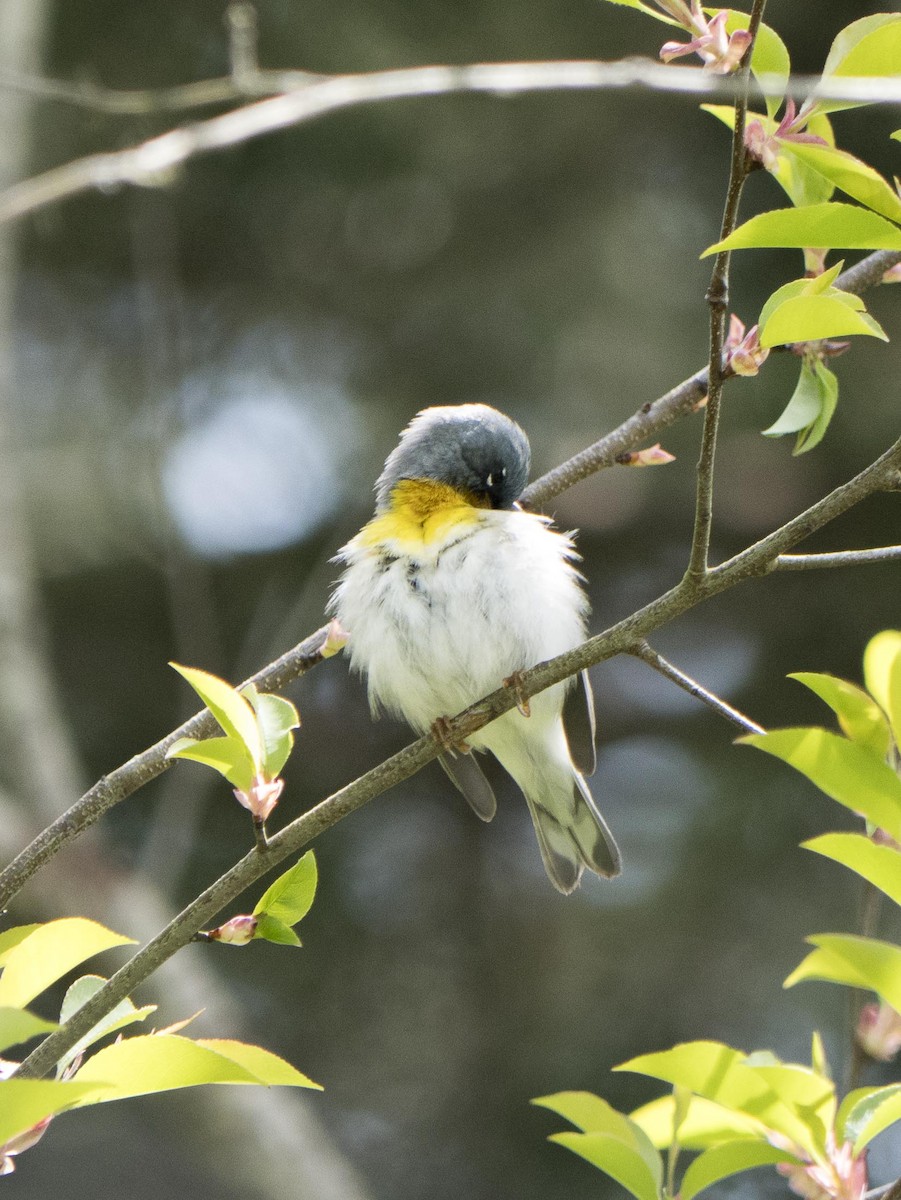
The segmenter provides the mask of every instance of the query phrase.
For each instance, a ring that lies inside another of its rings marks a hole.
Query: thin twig
[[[835,552],[792,555],[782,555],[775,561],[773,569],[777,571],[797,571],[834,568],[863,565],[873,563],[881,563],[901,560],[901,546],[892,546]]]
[[[713,482],[721,397],[724,380],[723,354],[728,306],[730,251],[724,250],[717,254],[706,298],[710,309],[709,361],[708,366],[708,394],[697,474],[695,517],[687,574],[693,581],[702,578],[708,570],[713,511]],[[752,41],[747,50],[739,73],[744,83],[735,100],[730,172],[719,240],[724,241],[735,229],[742,190],[749,171],[749,160],[743,143],[748,104],[751,56],[766,0],[754,0],[749,26]]]
[[[83,157],[21,182],[0,193],[0,223],[10,221],[88,190],[111,191],[120,186],[162,186],[171,182],[177,169],[193,157],[238,145],[250,140],[305,123],[341,108],[400,99],[469,92],[506,96],[547,91],[649,89],[703,96],[734,96],[742,84],[703,72],[700,68],[630,59],[612,62],[588,61],[527,62],[428,66],[359,74],[319,77],[300,72],[289,73],[297,84],[219,116],[186,125],[125,149]],[[885,103],[901,102],[901,79],[822,79],[815,77],[793,81],[790,94]],[[183,100],[195,94],[214,104],[236,88],[233,77],[223,81],[209,81],[179,89]],[[778,93],[786,84],[778,77],[761,77],[761,86]],[[250,82],[269,92],[269,73],[259,72]],[[148,102],[148,93],[124,93],[133,97],[133,112]],[[72,98],[65,85],[48,85],[57,99]]]
[[[764,733],[764,729],[673,665],[650,646],[646,641],[642,640],[629,649],[628,653],[638,658],[665,677],[746,733]]]
[[[181,737],[203,738],[211,735],[218,726],[208,709],[204,709],[158,742],[102,778],[64,813],[38,835],[0,874],[0,910],[4,907],[36,871],[67,843],[95,822],[107,811],[164,772],[172,763],[165,755],[171,745]],[[331,626],[326,626],[317,631],[291,650],[255,674],[251,679],[261,691],[278,691],[320,662]]]
[[[444,742],[430,732],[352,782],[271,837],[266,850],[254,849],[179,914],[159,935],[136,953],[68,1022],[42,1042],[20,1068],[19,1076],[43,1076],[97,1021],[154,972],[214,917],[222,908],[263,875],[363,805],[420,770],[441,752]],[[857,476],[837,488],[781,528],[707,574],[699,583],[683,582],[601,634],[563,654],[522,673],[516,690],[503,686],[446,722],[445,733],[455,742],[465,741],[476,731],[525,700],[581,670],[623,652],[688,609],[748,578],[764,575],[776,557],[871,494],[886,487],[901,467],[901,439]]]

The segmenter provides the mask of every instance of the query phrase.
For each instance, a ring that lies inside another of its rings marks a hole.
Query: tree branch
[[[792,555],[781,555],[776,559],[773,569],[777,571],[796,571],[833,568],[896,561],[901,561],[901,545],[826,553]]]
[[[112,92],[13,75],[0,76],[0,86],[117,113],[147,113],[246,99],[247,91],[267,97],[218,116],[183,126],[122,150],[83,157],[15,185],[0,194],[0,223],[10,221],[72,196],[94,189],[109,191],[121,186],[160,186],[170,183],[177,169],[194,156],[218,151],[313,120],[338,109],[399,99],[468,92],[500,96],[549,91],[646,89],[711,97],[735,97],[743,81],[705,73],[702,67],[666,65],[639,58],[616,61],[561,61],[428,66],[348,75],[317,76],[302,72],[256,72],[159,91]],[[791,79],[787,94],[800,97],[846,99],[872,103],[901,102],[901,80],[889,78],[851,78],[823,80],[816,76]],[[761,76],[759,83],[775,93],[787,87],[780,77]]]
[[[746,733],[763,733],[765,730],[677,668],[652,648],[647,642],[642,640],[629,649],[628,653],[638,658],[692,696],[698,699]]]
[[[441,752],[442,745],[431,732],[400,751],[287,825],[269,840],[268,847],[251,851],[186,908],[154,939],[137,952],[66,1024],[45,1039],[25,1061],[18,1074],[23,1077],[44,1075],[93,1025],[191,939],[219,911],[264,874],[363,805],[421,769]],[[901,439],[867,468],[776,531],[695,582],[682,581],[657,599],[582,645],[521,674],[516,691],[503,686],[447,722],[446,733],[454,742],[464,741],[477,730],[531,696],[585,668],[629,650],[645,636],[701,602],[750,577],[766,574],[779,555],[866,497],[896,483],[901,472]]]
[[[731,251],[723,250],[717,254],[706,298],[710,309],[708,377],[708,398],[705,413],[700,456],[698,464],[694,526],[687,572],[688,577],[696,580],[707,574],[713,511],[713,482],[721,397],[725,377],[723,355],[729,295],[729,270]],[[743,143],[748,103],[751,56],[766,0],[754,0],[749,27],[753,41],[746,51],[739,74],[744,85],[736,96],[729,178],[719,240],[726,240],[736,226],[741,195],[749,170],[749,160]]]

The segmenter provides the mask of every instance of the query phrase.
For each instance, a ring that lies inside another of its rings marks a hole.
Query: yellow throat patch
[[[482,510],[488,507],[488,503],[440,482],[424,479],[411,479],[400,481],[391,491],[388,511],[378,515],[364,527],[354,540],[365,546],[373,546],[389,542],[397,544],[400,548],[414,550],[445,541],[454,531],[480,523]]]

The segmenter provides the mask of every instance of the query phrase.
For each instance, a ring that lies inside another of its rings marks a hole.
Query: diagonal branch
[[[271,839],[265,849],[254,849],[189,905],[158,936],[136,953],[65,1025],[45,1039],[26,1060],[18,1074],[23,1077],[44,1075],[93,1025],[183,946],[224,907],[261,876],[363,805],[421,769],[440,754],[442,745],[430,732],[293,821]],[[455,743],[466,738],[522,701],[577,672],[626,651],[655,630],[701,602],[746,579],[768,573],[778,556],[871,494],[897,485],[901,474],[901,439],[866,469],[776,531],[694,583],[684,580],[657,599],[582,645],[523,673],[515,690],[503,686],[447,722],[446,733]]]
[[[646,641],[642,640],[630,649],[629,653],[647,664],[653,669],[722,716],[746,733],[764,733],[764,729],[744,715],[676,667],[651,647]]]
[[[779,555],[773,569],[777,571],[797,571],[834,568],[897,561],[901,561],[901,545],[844,551],[795,555]]]
[[[178,168],[196,156],[226,149],[318,118],[339,109],[399,99],[468,92],[500,96],[551,91],[647,89],[711,97],[735,97],[743,81],[705,73],[702,67],[667,65],[637,58],[611,62],[578,60],[428,66],[356,74],[317,76],[302,72],[274,73],[265,71],[202,82],[160,92],[112,92],[14,76],[0,77],[0,85],[108,111],[143,113],[246,98],[247,90],[266,97],[214,117],[185,125],[125,149],[79,158],[0,192],[0,224],[90,190],[110,191],[122,186],[164,186],[172,181]],[[769,91],[805,98],[849,99],[867,103],[901,102],[901,80],[890,78],[842,78],[798,77],[787,82],[779,76],[763,76],[757,81]]]

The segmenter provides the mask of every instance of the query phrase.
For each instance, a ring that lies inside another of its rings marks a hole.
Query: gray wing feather
[[[446,773],[480,819],[487,822],[491,821],[495,815],[497,806],[496,798],[491,787],[472,753],[459,753],[454,756],[440,755],[439,760]]]
[[[583,670],[577,675],[573,685],[567,690],[563,710],[563,722],[572,761],[579,772],[585,776],[593,775],[596,765],[595,737],[596,729],[593,695],[587,671]]]

